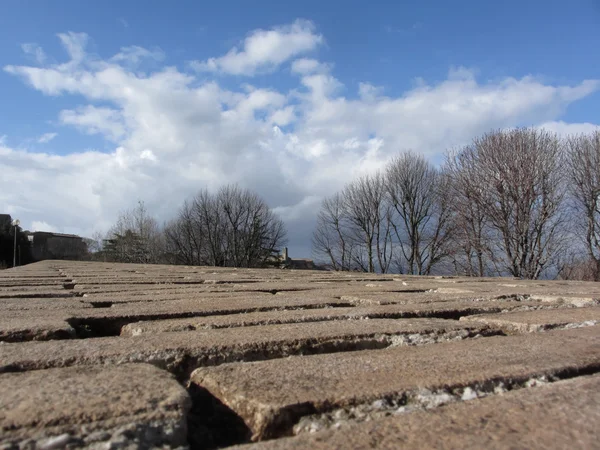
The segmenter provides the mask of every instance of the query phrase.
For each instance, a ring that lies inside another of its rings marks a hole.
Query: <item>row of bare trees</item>
[[[335,270],[358,270],[368,272],[396,272],[414,274],[428,274],[436,264],[446,256],[446,244],[449,238],[449,211],[445,175],[422,157],[412,152],[407,152],[392,160],[384,171],[362,177],[350,183],[340,192],[323,200],[312,242],[315,256]]]
[[[222,187],[216,194],[204,189],[190,200],[184,202],[175,218],[161,227],[149,213],[141,201],[136,208],[122,212],[116,223],[109,231],[105,239],[95,239],[99,242],[97,255],[109,261],[140,263],[162,263],[217,266],[254,267],[262,266],[285,244],[286,232],[284,224],[257,194],[234,185]]]
[[[570,194],[573,201],[573,209],[577,219],[574,225],[575,234],[583,241],[585,248],[585,256],[578,261],[579,266],[587,267],[587,273],[579,276],[600,282],[600,130],[592,134],[573,137],[567,141],[567,150],[570,156]]]
[[[248,267],[264,265],[278,248],[284,244],[286,232],[283,221],[275,215],[264,201],[253,192],[234,186],[225,186],[214,195],[206,190],[201,191],[190,201],[186,201],[181,208],[177,218],[166,225],[165,232],[168,253],[173,256],[175,264]]]
[[[444,163],[438,168],[416,153],[406,152],[393,159],[383,171],[360,178],[350,183],[341,191],[323,201],[313,236],[313,250],[317,258],[336,270],[358,270],[370,272],[397,272],[411,274],[454,273],[473,276],[504,275],[533,279],[543,276],[572,276],[574,269],[587,268],[585,278],[600,280],[600,132],[563,139],[548,131],[535,129],[516,129],[491,132],[475,139],[468,146],[448,152]]]

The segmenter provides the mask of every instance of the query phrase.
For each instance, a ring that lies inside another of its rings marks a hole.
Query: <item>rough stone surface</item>
[[[288,433],[291,425],[303,415],[372,402],[381,399],[416,395],[420,389],[437,390],[445,387],[454,388],[483,385],[488,380],[502,380],[508,383],[515,380],[526,380],[532,377],[560,375],[564,372],[600,370],[600,333],[596,327],[507,337],[495,337],[419,347],[395,348],[385,350],[282,359],[255,363],[227,364],[212,368],[199,368],[192,375],[192,381],[208,390],[240,415],[254,433],[254,440]]]
[[[590,439],[597,426],[600,361],[600,283],[555,281],[526,281],[509,278],[428,277],[272,269],[248,269],[56,261],[46,261],[0,272],[0,450],[77,448],[106,449],[191,448],[221,448],[259,439],[275,438],[259,445],[299,448],[458,448],[481,447],[504,448],[592,448],[598,444]]]
[[[488,315],[479,315],[463,317],[460,320],[472,323],[480,323],[501,328],[508,331],[519,332],[535,332],[558,328],[576,328],[595,325],[600,323],[600,308],[571,308],[567,309],[540,310],[521,312],[508,312],[504,314]]]
[[[354,320],[384,318],[395,318],[393,319],[424,317],[448,317],[485,312],[498,312],[516,309],[523,309],[524,306],[514,302],[480,302],[475,305],[467,303],[453,302],[435,302],[425,305],[391,305],[379,306],[333,307],[290,310],[290,309],[239,314],[215,315],[200,317],[155,321],[143,321],[132,323],[123,327],[121,332],[121,336],[134,336],[139,334],[178,331],[263,325],[337,320]],[[540,303],[526,305],[527,309],[541,307]]]
[[[456,321],[447,321],[440,319],[423,319],[407,321],[399,321],[387,319],[372,319],[361,321],[344,321],[273,325],[266,325],[262,327],[241,327],[233,333],[226,329],[158,334],[124,338],[116,337],[39,342],[5,343],[0,346],[0,373],[77,365],[117,364],[129,362],[150,362],[160,367],[166,368],[180,375],[185,375],[192,364],[196,367],[240,360],[257,360],[301,354],[322,353],[365,348],[380,348],[391,345],[396,337],[404,335],[426,335],[439,336],[443,340],[448,333],[461,331],[474,336],[485,331],[487,326],[462,324]]]
[[[63,448],[68,443],[109,443],[124,437],[142,447],[149,435],[153,444],[174,446],[185,445],[187,439],[186,416],[191,404],[187,393],[170,374],[147,364],[135,364],[118,366],[54,369],[0,375],[0,423],[2,431],[1,445],[17,446],[33,440],[39,448]]]
[[[525,390],[515,391],[474,401],[466,401],[430,411],[398,415],[388,418],[297,437],[269,441],[239,448],[248,450],[337,449],[396,449],[400,448],[421,449],[533,449],[590,449],[599,448],[598,437],[598,424],[600,420],[600,377],[594,376],[558,382]]]
[[[40,340],[67,339],[75,337],[76,332],[68,323],[64,314],[60,315],[36,314],[25,313],[21,312],[15,313],[4,312],[3,316],[0,320],[0,341],[11,342],[16,342],[32,340]]]

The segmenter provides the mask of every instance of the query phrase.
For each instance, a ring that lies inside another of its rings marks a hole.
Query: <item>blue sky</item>
[[[21,217],[27,227],[88,234],[107,229],[120,211],[142,198],[161,221],[169,218],[184,199],[202,187],[214,188],[224,182],[235,182],[259,191],[289,224],[292,255],[310,256],[310,231],[320,200],[353,177],[376,169],[397,152],[410,147],[438,162],[446,148],[464,144],[475,135],[491,128],[511,126],[543,126],[561,134],[590,131],[600,123],[599,93],[600,0],[495,2],[470,1],[370,2],[345,1],[169,2],[101,2],[4,0],[0,6],[0,209]],[[16,177],[25,173],[27,182]]]

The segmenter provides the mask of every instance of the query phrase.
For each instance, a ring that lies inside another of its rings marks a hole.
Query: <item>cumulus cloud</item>
[[[297,84],[287,91],[244,84],[235,89],[223,87],[219,82],[166,66],[144,73],[132,69],[127,58],[117,57],[100,60],[85,53],[86,36],[70,33],[59,35],[70,57],[65,63],[42,66],[8,66],[4,69],[45,95],[70,96],[81,106],[56,112],[62,124],[103,138],[114,150],[104,151],[84,150],[61,156],[12,148],[0,139],[0,209],[32,225],[33,221],[50,223],[59,231],[91,235],[94,230],[106,231],[121,210],[131,207],[140,198],[161,221],[171,217],[183,200],[203,188],[215,189],[226,183],[236,183],[257,191],[287,221],[293,255],[310,256],[310,235],[321,198],[336,191],[354,177],[380,168],[397,152],[411,148],[434,160],[447,148],[467,143],[472,137],[493,128],[546,124],[550,129],[589,129],[592,124],[563,124],[560,117],[567,106],[599,89],[599,81],[586,79],[575,85],[551,85],[533,77],[507,78],[491,82],[479,81],[473,69],[452,68],[446,80],[434,84],[422,80],[413,88],[397,96],[386,95],[385,87],[374,86],[366,80],[357,86],[346,86],[322,63],[296,56],[315,47],[323,38],[307,22],[297,22],[287,27],[252,32],[240,47],[215,60],[216,72],[249,73],[276,67],[296,57],[291,69],[279,72]],[[297,34],[304,36],[295,40],[288,37]]]
[[[46,133],[40,136],[37,140],[38,143],[44,144],[49,142],[55,138],[58,134],[53,132],[49,132],[51,133]]]
[[[103,107],[97,107],[90,105],[74,110],[64,110],[60,112],[60,122],[67,125],[72,125],[78,128],[82,131],[88,134],[101,134],[106,138],[112,141],[118,141],[125,133],[125,125],[120,111],[114,109]]]
[[[538,127],[554,132],[561,136],[565,136],[583,134],[588,134],[596,131],[600,131],[600,124],[584,123],[567,123],[563,121],[552,121],[543,123]]]
[[[322,63],[316,59],[306,58],[301,58],[293,61],[291,68],[292,72],[298,74],[302,75],[306,75],[314,73],[322,73],[327,72],[331,69],[330,65]]]
[[[315,32],[315,28],[311,21],[298,20],[291,24],[277,27],[269,30],[255,30],[238,46],[233,48],[223,56],[202,61],[191,62],[193,68],[199,71],[219,72],[236,75],[252,75],[259,71],[273,70],[283,63],[296,56],[313,50],[323,43],[323,37]]]

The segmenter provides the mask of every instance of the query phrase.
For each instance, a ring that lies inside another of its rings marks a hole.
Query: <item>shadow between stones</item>
[[[250,442],[251,432],[241,417],[215,397],[207,390],[195,384],[191,383],[188,389],[192,402],[192,407],[188,415],[188,443],[191,450],[208,449],[215,449]]]

